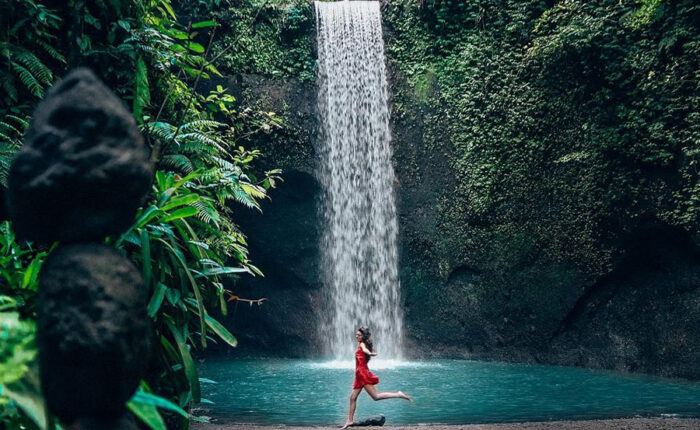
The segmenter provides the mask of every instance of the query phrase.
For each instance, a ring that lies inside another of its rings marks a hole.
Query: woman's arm
[[[364,342],[362,342],[361,344],[360,342],[360,347],[365,354],[372,356],[376,356],[378,354],[375,352],[373,352],[369,350],[366,346]]]

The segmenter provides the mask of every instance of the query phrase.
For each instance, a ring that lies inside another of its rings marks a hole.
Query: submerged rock
[[[147,302],[146,291],[139,271],[114,248],[97,244],[76,244],[58,247],[46,261],[39,278],[38,313],[38,342],[42,389],[49,409],[64,422],[70,423],[79,418],[118,418],[124,411],[125,403],[134,393],[145,371],[149,349],[150,323],[146,310]]]
[[[41,242],[102,240],[104,236],[123,232],[133,220],[134,214],[150,187],[152,175],[149,153],[134,119],[121,102],[94,74],[86,69],[76,69],[50,89],[46,98],[37,107],[23,145],[11,167],[8,184],[7,200],[8,212],[18,237]]]

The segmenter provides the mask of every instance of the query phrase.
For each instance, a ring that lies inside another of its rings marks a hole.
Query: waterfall
[[[316,2],[319,88],[318,93],[318,109],[320,118],[319,177],[324,190],[322,206],[324,225],[321,245],[324,282],[324,287],[328,293],[328,306],[321,311],[327,316],[322,326],[326,352],[336,359],[350,359],[356,346],[354,335],[357,326],[369,325],[376,348],[382,359],[401,359],[403,325],[398,274],[397,237],[398,228],[393,188],[395,180],[391,157],[387,79],[384,58],[380,7],[377,1],[339,2]]]

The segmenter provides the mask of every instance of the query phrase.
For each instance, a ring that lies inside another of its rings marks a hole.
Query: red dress
[[[365,355],[360,346],[358,348],[355,355],[356,361],[355,379],[353,389],[359,389],[368,384],[373,385],[378,383],[379,381],[378,377],[371,372],[368,368]]]

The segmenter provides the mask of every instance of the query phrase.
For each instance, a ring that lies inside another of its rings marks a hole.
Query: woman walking
[[[379,381],[378,377],[369,370],[367,364],[372,356],[376,356],[371,338],[371,334],[368,327],[359,327],[355,334],[356,339],[359,344],[355,354],[356,361],[355,378],[353,388],[351,392],[349,414],[348,419],[342,429],[349,427],[354,421],[354,415],[356,407],[357,399],[363,387],[374,401],[395,398],[399,398],[412,401],[411,397],[400,391],[396,392],[377,392],[375,386]]]

